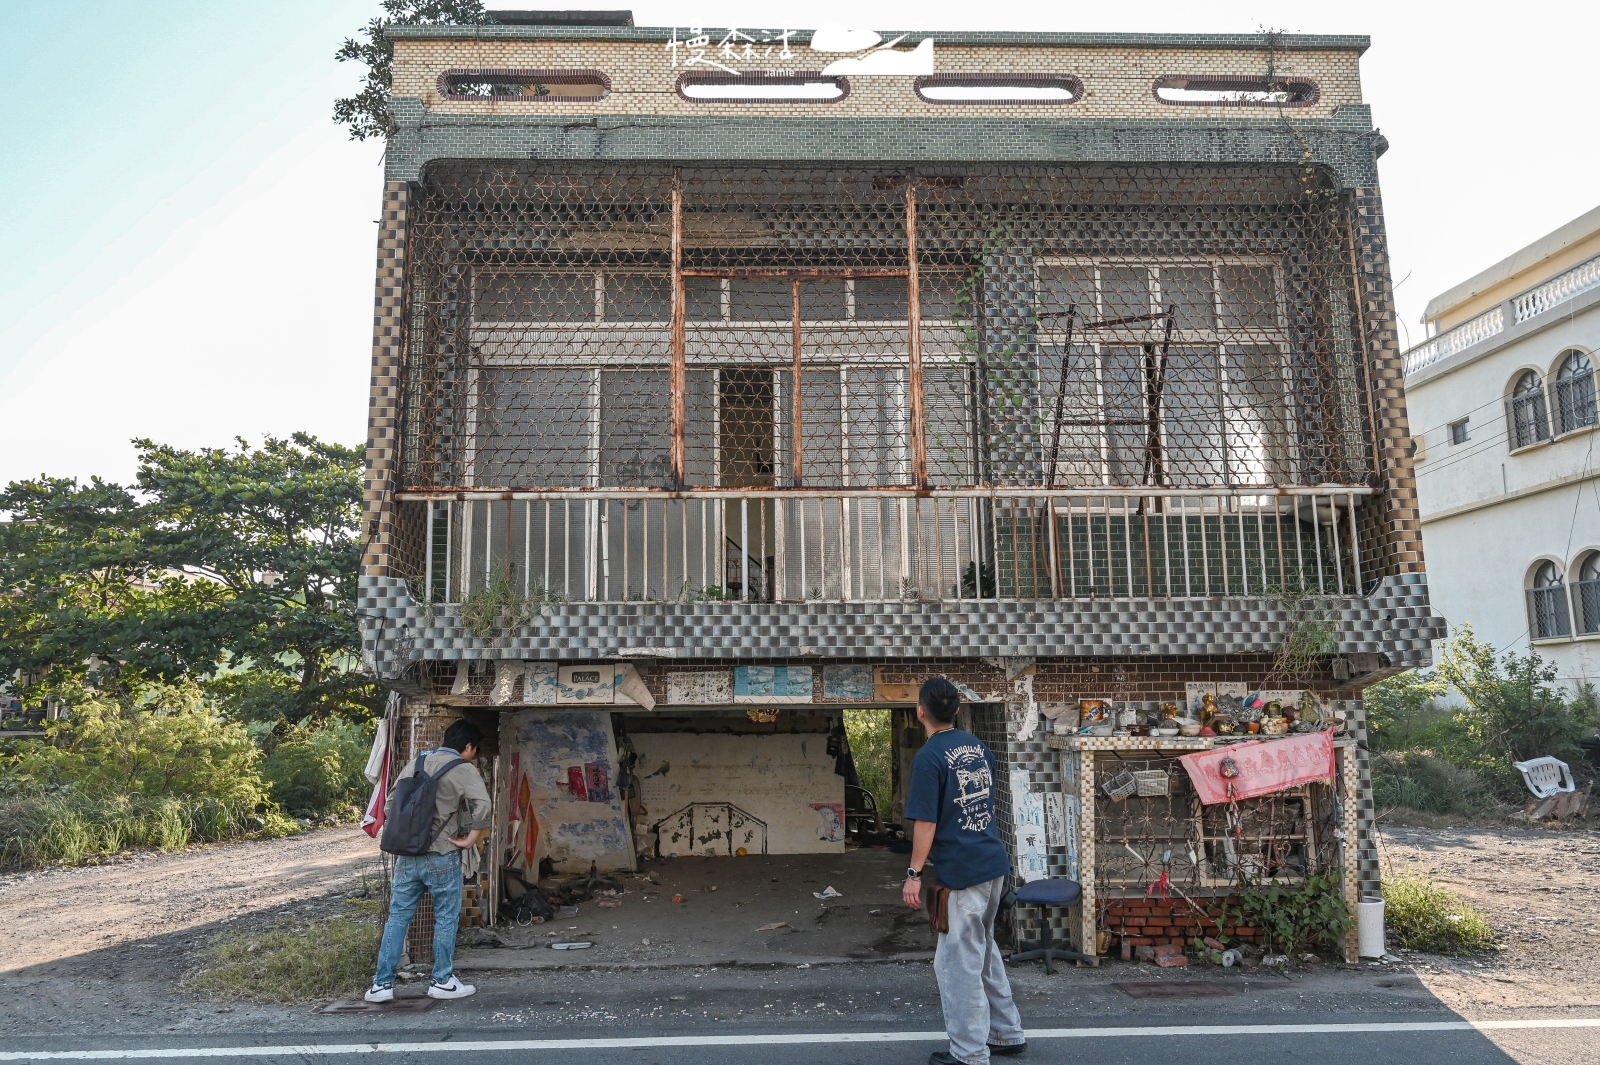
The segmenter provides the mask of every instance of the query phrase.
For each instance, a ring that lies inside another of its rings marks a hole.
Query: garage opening
[[[569,957],[551,949],[586,950],[587,962],[778,960],[920,958],[934,946],[924,915],[906,908],[898,895],[909,853],[902,817],[911,761],[924,738],[912,706],[784,703],[786,690],[801,683],[778,667],[740,667],[740,686],[752,678],[769,694],[761,703],[727,705],[749,695],[711,687],[698,692],[702,705],[508,707],[500,715],[494,885],[500,950],[520,951],[521,965],[558,964]],[[560,667],[563,685],[608,686],[605,671],[630,667]],[[674,685],[712,684],[710,673]]]

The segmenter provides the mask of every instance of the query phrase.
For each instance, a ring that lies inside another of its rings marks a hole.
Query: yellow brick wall
[[[641,114],[671,116],[966,117],[1125,118],[1183,120],[1280,121],[1275,107],[1207,107],[1164,104],[1153,97],[1153,80],[1164,75],[1263,75],[1269,56],[1260,51],[1188,49],[939,47],[935,41],[935,73],[1071,74],[1085,82],[1086,98],[1073,104],[929,104],[915,97],[911,77],[851,76],[849,96],[835,103],[707,103],[686,101],[674,90],[683,65],[673,68],[666,48],[660,43],[585,41],[396,41],[393,90],[396,96],[419,97],[430,112],[464,114]],[[438,97],[438,75],[453,69],[600,70],[611,79],[612,94],[597,103],[513,101],[448,101]],[[1314,106],[1285,109],[1294,118],[1328,118],[1340,105],[1361,103],[1358,56],[1354,50],[1277,52],[1275,59],[1276,76],[1312,78],[1320,87],[1320,99]],[[762,60],[760,70],[817,70],[832,58],[799,46],[789,61]]]

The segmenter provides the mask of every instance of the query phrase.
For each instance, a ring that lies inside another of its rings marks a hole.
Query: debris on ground
[[[843,895],[830,885],[820,892],[812,892],[814,897],[820,900],[829,900],[843,897]]]

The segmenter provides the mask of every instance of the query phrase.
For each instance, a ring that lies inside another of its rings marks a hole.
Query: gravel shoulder
[[[1464,1013],[1495,1009],[1582,1007],[1600,1005],[1600,911],[1594,904],[1600,881],[1600,831],[1554,831],[1532,828],[1392,828],[1383,829],[1378,846],[1385,876],[1409,872],[1425,873],[1484,913],[1502,949],[1485,957],[1463,958],[1405,955],[1407,966],[1442,1003]]]

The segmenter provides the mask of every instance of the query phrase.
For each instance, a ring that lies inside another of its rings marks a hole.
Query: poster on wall
[[[737,666],[734,672],[734,688],[733,701],[737,703],[807,703],[813,700],[814,679],[812,666]]]
[[[555,705],[558,700],[558,669],[556,665],[544,663],[526,663],[524,678],[525,690],[525,703],[532,705]]]
[[[1079,846],[1080,800],[1077,795],[1066,795],[1064,828],[1066,835],[1067,861],[1068,868],[1067,877],[1074,880],[1079,879]]]
[[[633,837],[616,785],[618,765],[609,709],[556,711],[539,709],[509,713],[502,724],[501,743],[511,769],[508,793],[513,867],[526,871],[537,870],[542,859],[549,859],[559,872],[587,873],[593,862],[601,872],[635,869]]]
[[[823,668],[823,686],[824,696],[831,699],[840,699],[869,701],[873,699],[874,691],[873,669],[862,665],[828,665]]]
[[[1010,773],[1010,788],[1017,872],[1028,882],[1044,878],[1048,875],[1047,860],[1047,841],[1043,798],[1032,790],[1027,771],[1014,767]]]
[[[1045,815],[1047,845],[1053,849],[1067,846],[1065,796],[1059,792],[1048,792],[1043,795]]]
[[[563,666],[558,669],[557,703],[567,705],[582,705],[613,704],[615,700],[615,666],[602,664],[601,665]]]
[[[676,672],[667,674],[666,681],[667,703],[674,705],[691,705],[724,704],[733,702],[733,673],[722,669],[722,671]]]
[[[844,807],[843,803],[810,803],[811,808],[817,811],[819,817],[818,832],[818,840],[825,842],[843,842],[845,838]]]

